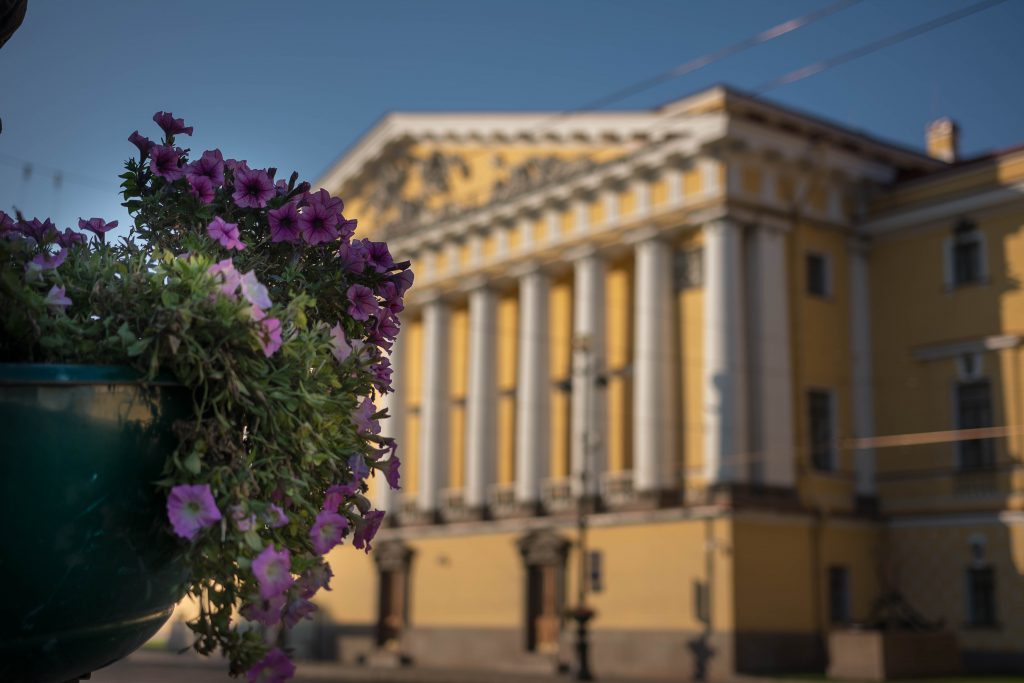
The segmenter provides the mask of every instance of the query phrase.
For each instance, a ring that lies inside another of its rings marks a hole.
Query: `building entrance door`
[[[557,651],[561,619],[558,583],[558,567],[554,565],[536,565],[528,567],[528,591],[529,599],[528,612],[528,648],[533,651],[548,652]]]

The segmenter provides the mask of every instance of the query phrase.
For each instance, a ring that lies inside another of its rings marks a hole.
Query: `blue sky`
[[[126,219],[117,197],[119,165],[135,149],[125,139],[135,129],[155,137],[152,113],[167,109],[197,128],[190,146],[198,151],[218,145],[226,155],[314,178],[381,116],[392,110],[567,110],[828,3],[809,0],[632,1],[582,0],[327,2],[105,0],[101,2],[31,0],[24,25],[0,51],[0,118],[0,209],[16,205],[29,215],[50,215],[63,227],[84,216]],[[1024,94],[1019,73],[1024,60],[1024,2],[1011,1],[930,33],[771,93],[771,99],[889,139],[920,147],[926,122],[947,114],[961,122],[963,149],[970,154],[1024,142]],[[818,23],[617,104],[615,108],[649,108],[718,82],[747,89],[804,66],[970,4],[970,0],[866,0]],[[33,174],[26,180],[15,158],[33,161]],[[53,168],[66,174],[60,190],[54,189]]]

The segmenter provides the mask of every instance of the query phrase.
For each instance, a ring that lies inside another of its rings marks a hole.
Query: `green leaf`
[[[247,545],[255,551],[261,551],[263,548],[263,544],[258,533],[254,530],[249,530],[242,535]]]
[[[193,450],[191,454],[186,458],[183,464],[184,468],[190,473],[194,475],[198,474],[201,470],[201,462],[199,453]]]
[[[136,357],[142,354],[153,338],[144,338],[129,345],[127,349],[127,355],[130,357]]]

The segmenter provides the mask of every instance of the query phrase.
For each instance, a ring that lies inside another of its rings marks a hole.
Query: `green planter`
[[[176,442],[170,429],[174,420],[189,416],[190,404],[185,390],[170,383],[139,384],[138,375],[124,367],[0,364],[0,518],[3,522],[0,555],[0,680],[32,683],[69,681],[118,660],[142,645],[166,621],[181,595],[187,572],[181,559],[182,546],[167,532],[165,500],[152,486]]]

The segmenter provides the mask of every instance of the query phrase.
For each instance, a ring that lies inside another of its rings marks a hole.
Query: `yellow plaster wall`
[[[449,424],[449,441],[450,445],[448,473],[449,477],[448,486],[453,489],[462,489],[464,477],[465,455],[464,439],[465,435],[465,404],[467,388],[469,322],[467,308],[463,304],[452,308],[450,319],[449,354],[449,385],[450,391]]]
[[[680,290],[676,295],[678,328],[677,339],[680,346],[679,363],[680,390],[679,421],[681,429],[679,444],[681,451],[680,463],[684,470],[686,479],[686,488],[699,488],[701,484],[700,472],[703,465],[703,418],[704,394],[702,370],[703,366],[703,287]],[[675,246],[680,250],[701,249],[703,244],[703,233],[698,229],[685,234]]]
[[[419,427],[420,421],[419,410],[422,394],[422,376],[423,334],[422,316],[403,322],[402,337],[404,363],[402,382],[404,398],[406,404],[405,431],[406,437],[401,445],[402,451],[402,490],[404,495],[412,495],[416,493],[417,481],[419,442]]]
[[[593,226],[601,226],[605,220],[604,205],[599,195],[591,198],[588,207],[589,223]]]
[[[570,277],[557,280],[552,284],[550,292],[549,319],[550,403],[551,407],[549,476],[556,480],[567,478],[570,470],[570,410],[571,394],[555,385],[571,377],[573,281]]]
[[[795,345],[793,353],[796,459],[798,470],[804,473],[798,484],[802,499],[812,507],[824,507],[832,511],[851,509],[853,500],[852,475],[854,467],[853,452],[842,446],[852,433],[851,402],[851,372],[849,286],[850,277],[847,236],[839,231],[798,223],[788,236],[791,290],[791,338]],[[808,392],[813,389],[832,390],[835,400],[836,472],[820,472],[813,469],[809,452],[810,437]],[[826,255],[830,264],[830,295],[824,298],[807,294],[806,256],[812,252]]]
[[[952,518],[944,525],[899,526],[890,530],[889,541],[893,579],[911,605],[929,619],[942,621],[957,632],[963,650],[988,651],[1020,651],[1020,645],[1024,640],[1024,522],[1000,522],[994,515],[985,522]],[[996,570],[996,612],[999,628],[965,628],[967,620],[966,572],[972,561],[970,546],[972,539],[983,539],[985,546],[984,562]]]
[[[731,630],[735,624],[732,598],[733,570],[730,548],[733,542],[731,521],[725,519],[696,519],[661,523],[592,528],[588,536],[588,548],[602,552],[604,590],[588,597],[597,614],[593,622],[594,629],[627,629],[700,631],[703,626],[696,616],[694,582],[708,579],[708,552],[712,553],[712,617],[715,630]],[[577,554],[571,551],[567,568],[567,593],[571,601],[575,600],[578,574]],[[571,531],[565,537],[572,539]]]
[[[326,557],[334,576],[331,582],[331,591],[318,591],[313,601],[330,621],[337,623],[376,623],[378,615],[379,585],[377,570],[372,556],[354,548],[350,543],[346,543],[333,549]],[[403,480],[407,474],[403,462]]]
[[[668,202],[668,181],[663,175],[652,182],[650,190],[651,204],[653,208],[658,208]]]
[[[498,443],[497,483],[502,484],[511,484],[514,480],[515,461],[514,452],[515,430],[515,397],[512,392],[516,385],[517,334],[518,300],[515,292],[506,292],[499,297],[497,316],[497,356],[499,400],[497,433]]]
[[[740,189],[745,194],[756,196],[760,196],[762,191],[763,175],[760,167],[750,164],[745,164],[741,167],[740,176]]]
[[[697,194],[702,190],[702,181],[700,171],[694,166],[683,171],[683,190],[684,196],[689,196]]]
[[[619,192],[618,197],[619,215],[623,217],[628,217],[633,215],[636,210],[636,199],[635,188],[629,186]]]
[[[605,392],[608,405],[607,437],[608,441],[608,468],[611,473],[632,469],[632,375],[623,371],[633,361],[633,261],[630,255],[618,261],[610,263],[606,274],[606,354],[609,379]]]

